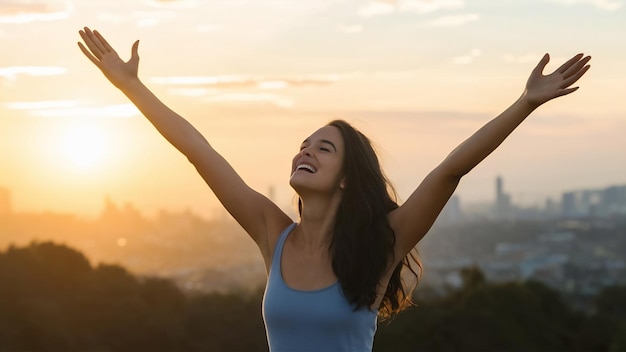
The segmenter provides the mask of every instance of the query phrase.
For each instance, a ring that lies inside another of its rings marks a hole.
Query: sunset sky
[[[11,190],[15,211],[57,211],[92,216],[101,212],[106,195],[119,204],[131,203],[144,212],[191,210],[206,217],[221,214],[216,200],[184,156],[171,147],[78,49],[79,31],[85,25],[99,30],[126,60],[133,42],[140,39],[140,78],[166,103],[196,126],[252,187],[273,197],[282,208],[291,209],[293,193],[288,184],[291,159],[303,139],[330,120],[342,117],[353,124],[374,140],[387,173],[403,199],[458,144],[521,95],[527,76],[546,51],[553,57],[546,74],[579,51],[592,56],[591,69],[580,81],[580,91],[542,106],[493,154],[462,181],[457,193],[463,204],[493,200],[495,177],[501,175],[515,203],[542,204],[549,195],[557,199],[563,191],[626,184],[626,0],[329,0],[115,0],[31,1],[0,0],[0,186]]]

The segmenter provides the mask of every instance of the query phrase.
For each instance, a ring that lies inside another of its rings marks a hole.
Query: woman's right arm
[[[270,252],[267,241],[268,233],[278,233],[292,220],[272,202],[267,198],[249,187],[222,156],[214,150],[208,142],[191,124],[160,101],[138,78],[138,40],[133,44],[131,59],[127,62],[122,61],[116,52],[98,32],[86,28],[79,32],[86,45],[78,43],[81,50],[103,73],[109,80],[127,96],[166,139],[189,159],[226,209],[239,223],[257,243],[264,255]]]

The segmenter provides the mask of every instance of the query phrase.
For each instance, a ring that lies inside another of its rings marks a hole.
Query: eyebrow
[[[322,143],[326,143],[332,146],[335,151],[337,151],[337,149],[335,145],[330,140],[322,139],[321,141]]]
[[[333,147],[334,151],[337,151],[337,149],[334,143],[329,140],[325,139],[321,139],[320,141],[321,143],[325,143],[331,145]],[[303,145],[305,143],[310,143],[310,140],[308,138],[303,141]]]

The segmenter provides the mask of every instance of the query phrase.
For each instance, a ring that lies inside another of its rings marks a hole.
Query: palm
[[[543,75],[543,70],[549,61],[549,55],[546,54],[532,72],[527,82],[525,94],[527,100],[531,105],[538,106],[550,100],[574,92],[578,87],[569,88],[573,84],[589,69],[589,65],[586,65],[590,58],[589,56],[585,57],[581,54],[576,55],[563,64],[551,74]]]
[[[97,31],[91,31],[88,27],[79,33],[85,42],[85,45],[79,42],[78,44],[81,50],[104,74],[115,86],[120,87],[122,84],[130,79],[137,78],[139,58],[138,53],[138,40],[133,44],[131,57],[129,61],[125,62],[121,59],[117,53]]]

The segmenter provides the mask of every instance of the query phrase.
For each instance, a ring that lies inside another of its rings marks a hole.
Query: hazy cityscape
[[[452,198],[430,232],[418,247],[424,266],[422,286],[435,293],[461,284],[460,268],[478,266],[490,281],[513,281],[535,279],[572,296],[592,296],[604,287],[626,283],[626,185],[613,185],[600,189],[586,189],[564,192],[559,200],[547,199],[544,207],[519,207],[505,189],[503,179],[499,177],[494,181],[495,197],[489,205],[465,205],[457,195]],[[104,199],[103,211],[96,218],[85,219],[72,214],[17,212],[13,210],[10,190],[0,187],[0,248],[25,245],[35,241],[50,241],[66,244],[85,253],[91,262],[120,264],[137,275],[172,278],[185,291],[217,292],[257,290],[264,285],[265,273],[261,258],[254,244],[230,217],[208,220],[189,212],[161,212],[149,219],[131,204],[118,205],[111,199]]]

